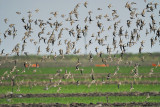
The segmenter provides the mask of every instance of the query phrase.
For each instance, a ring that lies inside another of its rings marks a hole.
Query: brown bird
[[[79,61],[76,65],[76,71],[79,70],[79,67],[81,64]]]
[[[146,99],[149,99],[150,97],[149,92],[146,97]]]
[[[141,54],[143,48],[141,46],[139,49],[139,53]]]
[[[38,56],[41,51],[40,50],[40,45],[38,48],[37,54]]]
[[[131,91],[135,88],[133,88],[133,83],[131,83],[130,91]]]
[[[8,20],[6,17],[4,20],[4,21],[7,25]]]
[[[150,78],[151,76],[152,75],[154,71],[152,70],[155,68],[151,68],[149,74]]]
[[[151,49],[154,44],[154,42],[153,38],[150,39],[151,43]]]
[[[15,12],[19,15],[22,13],[20,12]]]
[[[109,10],[112,6],[110,3],[108,6]]]
[[[61,89],[61,87],[59,87],[57,91],[58,94]]]
[[[87,9],[88,2],[85,2],[84,5]]]
[[[36,9],[35,12],[38,13],[39,11],[39,9]]]

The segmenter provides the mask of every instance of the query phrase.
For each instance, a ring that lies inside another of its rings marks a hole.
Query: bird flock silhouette
[[[31,46],[36,47],[36,54],[40,55],[44,50],[46,54],[64,55],[71,54],[86,54],[88,49],[93,48],[87,53],[91,54],[93,53],[100,54],[104,53],[106,54],[117,53],[124,54],[127,50],[131,48],[135,45],[140,45],[138,50],[137,48],[137,52],[142,53],[145,46],[146,39],[151,41],[150,42],[151,49],[156,43],[160,45],[160,30],[159,26],[160,22],[154,17],[160,17],[160,9],[158,14],[157,11],[159,8],[159,4],[155,2],[151,2],[145,3],[146,5],[145,9],[140,10],[136,7],[137,3],[128,1],[124,6],[128,11],[130,18],[125,20],[125,23],[121,22],[120,15],[117,10],[112,7],[112,4],[108,4],[107,14],[100,14],[106,10],[99,7],[96,11],[87,10],[89,3],[87,2],[75,4],[77,5],[67,14],[61,14],[57,12],[59,11],[50,12],[50,16],[47,21],[39,18],[35,19],[32,15],[37,14],[41,11],[37,8],[34,12],[30,11],[27,12],[28,17],[23,17],[20,11],[15,13],[20,16],[18,17],[22,17],[20,23],[17,24],[23,23],[22,31],[24,31],[24,36],[20,36],[22,41],[18,41],[13,48],[9,53],[5,53],[5,49],[2,47],[0,55],[26,55],[30,54],[31,48],[24,48],[28,45]],[[18,31],[16,28],[16,24],[10,24],[9,18],[5,18],[4,23],[9,26],[3,33],[4,39],[0,38],[0,44],[4,42],[9,42],[5,39],[13,36],[13,40],[19,37]],[[78,18],[82,15],[78,13],[80,8],[85,8],[88,12],[87,16],[82,16],[85,18]],[[145,21],[145,20],[149,15],[150,20]],[[91,26],[95,26],[96,30],[92,29]],[[94,13],[99,13],[99,15],[95,16]],[[113,35],[108,35],[110,31]],[[83,21],[84,26],[80,25]],[[85,53],[81,51],[86,49]],[[62,21],[58,21],[61,17]],[[79,44],[84,44],[84,48],[83,46]],[[87,32],[93,32],[91,34]],[[54,51],[58,49],[58,52]],[[103,48],[100,50],[101,46]],[[42,45],[45,44],[45,47]],[[81,41],[85,41],[84,43]],[[37,32],[37,34],[34,33]]]

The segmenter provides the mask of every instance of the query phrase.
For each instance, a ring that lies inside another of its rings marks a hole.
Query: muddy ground
[[[156,106],[156,107],[160,106],[160,103],[149,103],[151,102],[137,103],[134,102],[130,103],[98,103],[94,104],[92,103],[88,104],[80,103],[64,104],[55,103],[51,104],[46,104],[42,103],[38,104],[23,104],[25,103],[19,104],[9,104],[11,105],[7,104],[0,104],[1,107],[94,107],[98,106],[96,107],[104,106],[102,107],[115,106],[123,106],[127,107],[125,106],[129,107],[134,106],[134,107],[137,106]]]
[[[0,95],[0,98],[26,98],[41,97],[89,97],[93,96],[91,97],[102,96],[148,96],[146,95],[155,96],[160,96],[160,92],[125,92],[115,93],[111,92],[108,92],[104,93],[73,93],[69,94],[63,93],[47,94],[11,94],[7,95],[3,94]]]

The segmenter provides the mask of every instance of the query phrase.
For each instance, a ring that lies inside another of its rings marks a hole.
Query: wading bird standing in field
[[[92,62],[93,61],[93,57],[91,52],[89,55],[89,62]]]
[[[22,72],[23,73],[25,73],[25,67]]]
[[[52,83],[53,77],[50,77],[50,83]]]
[[[135,88],[133,88],[133,83],[131,83],[130,91],[131,91]]]
[[[81,76],[82,74],[83,76],[83,73],[84,69],[80,69]]]
[[[150,97],[149,92],[146,97],[146,99],[149,99]]]
[[[20,86],[18,84],[18,87],[16,91],[19,92],[20,90]]]
[[[104,78],[103,76],[102,78],[102,84],[104,84],[105,83]]]
[[[156,67],[156,69],[159,65],[160,66],[159,60]]]
[[[36,73],[36,69],[32,71],[34,72],[32,73]]]
[[[76,83],[78,85],[80,85],[80,83],[78,79]]]
[[[142,77],[142,75],[138,77],[139,79],[140,81]]]
[[[155,68],[151,68],[149,74],[150,78],[151,76],[152,75],[154,71],[152,70]]]
[[[94,71],[92,67],[90,76],[94,74]]]
[[[49,90],[49,88],[47,84],[44,89],[45,90]]]
[[[110,72],[107,76],[107,80],[109,80],[111,78],[110,74],[111,76]]]
[[[121,82],[118,82],[118,90],[120,88]]]
[[[61,87],[59,87],[57,91],[58,94],[61,89]]]
[[[91,76],[92,81],[93,80],[95,80],[94,77],[93,73]]]
[[[107,104],[109,101],[109,100],[108,96],[106,96]]]
[[[141,58],[142,63],[143,61],[144,63],[144,59],[145,59],[143,55]]]
[[[7,102],[10,102],[8,103],[12,102],[12,99],[7,99]]]

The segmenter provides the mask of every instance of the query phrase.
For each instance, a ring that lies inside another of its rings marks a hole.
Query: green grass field
[[[74,56],[70,55],[65,57],[62,62],[61,56],[57,57],[56,61],[52,60],[47,60],[47,62],[40,62],[42,56],[29,56],[28,58],[24,56],[17,57],[15,56],[7,58],[10,60],[20,59],[16,68],[13,71],[14,63],[9,64],[6,62],[7,65],[3,64],[0,68],[0,104],[19,104],[23,103],[28,104],[35,104],[44,103],[48,104],[55,103],[65,104],[78,103],[90,104],[90,103],[130,103],[134,102],[141,103],[143,102],[160,103],[160,98],[159,94],[153,95],[149,95],[149,97],[145,94],[140,96],[136,96],[130,95],[126,96],[123,94],[120,96],[116,96],[114,95],[108,96],[108,102],[107,101],[106,96],[79,96],[81,97],[76,96],[72,97],[73,96],[65,97],[56,96],[48,97],[33,97],[29,98],[23,97],[12,97],[9,95],[26,94],[26,95],[31,94],[36,96],[36,94],[50,94],[48,95],[55,94],[86,94],[97,93],[95,94],[102,93],[125,93],[123,92],[132,93],[132,92],[139,93],[150,93],[148,92],[159,93],[160,91],[160,67],[153,67],[152,62],[156,62],[160,59],[159,54],[154,53],[154,57],[147,54],[142,55],[126,54],[123,59],[124,61],[120,64],[113,64],[116,62],[109,63],[110,67],[95,67],[94,64],[103,64],[98,56],[93,56],[93,62],[88,64],[88,56]],[[39,68],[23,68],[23,61],[32,61],[34,64],[37,60],[41,63]],[[83,64],[79,67],[80,70],[77,70],[76,69],[77,58],[80,58]],[[137,77],[134,75],[135,71],[135,67],[134,67],[137,62],[140,62],[140,65],[137,69],[138,74]],[[125,61],[130,61],[131,59],[134,63],[130,66],[125,64]],[[141,62],[141,56],[145,56],[146,63]],[[119,65],[119,69],[116,75],[114,75],[115,71]],[[153,68],[152,76],[149,74]],[[110,79],[107,78],[110,73]],[[2,61],[5,58],[1,57]],[[103,55],[104,58],[108,56]],[[149,62],[152,58],[154,60]],[[119,59],[119,56],[115,57]],[[83,68],[83,72],[80,71]]]
[[[16,69],[20,71],[17,74],[26,74],[30,75],[37,74],[55,74],[57,71],[58,70],[62,69],[62,72],[60,73],[65,73],[65,69],[66,70],[69,72],[76,74],[81,73],[78,71],[76,71],[74,67],[54,67],[50,68],[52,67],[48,68],[45,67],[41,68],[28,68],[30,69],[26,68],[25,71],[27,72],[21,73],[24,69],[25,68],[18,68]],[[114,73],[115,69],[116,71],[116,66],[112,66],[108,67],[80,67],[80,69],[84,69],[83,73],[91,73],[92,68],[94,71],[94,73]],[[149,73],[151,68],[154,68],[154,73],[158,73],[160,72],[160,68],[159,67],[155,68],[151,66],[139,66],[138,71],[139,69],[139,73]],[[133,68],[134,70],[134,67],[130,66],[132,67],[126,66],[122,66],[118,67],[120,68],[118,72],[118,73],[122,73],[128,75],[128,73],[130,73]],[[9,71],[13,68],[0,68],[0,72],[1,70],[0,75],[2,75],[5,71]],[[33,73],[33,69],[34,70],[36,69],[37,72],[35,73]],[[12,73],[12,74],[16,74],[17,73],[16,72],[16,71]]]
[[[11,92],[13,92],[13,94],[44,94],[46,93],[51,94],[56,93],[60,86],[61,90],[57,93],[64,93],[70,94],[75,93],[99,93],[114,92],[112,93],[119,92],[160,92],[160,85],[157,83],[158,84],[147,83],[143,84],[143,82],[152,82],[156,82],[160,81],[159,77],[158,77],[160,73],[160,67],[154,68],[154,72],[152,76],[149,76],[150,69],[154,67],[150,66],[139,66],[138,70],[140,77],[141,75],[143,76],[140,80],[137,76],[137,78],[133,78],[133,74],[130,73],[133,68],[134,70],[134,67],[130,67],[120,66],[120,70],[119,70],[117,75],[113,76],[115,69],[116,71],[116,66],[112,66],[108,67],[80,67],[80,69],[84,68],[83,75],[79,71],[75,71],[75,67],[65,67],[43,68],[29,68],[31,69],[26,68],[24,73],[22,73],[22,72],[24,68],[16,68],[15,72],[9,75],[11,76],[9,77],[5,76],[4,75],[5,79],[1,81],[4,83],[8,83],[9,84],[4,84],[0,86],[0,95],[7,95]],[[60,103],[64,104],[77,103],[83,103],[87,104],[91,103],[95,103],[95,104],[99,102],[106,103],[106,100],[107,101],[105,96],[90,97],[86,96],[87,97],[50,97],[40,98],[42,97],[36,98],[1,98],[0,100],[0,104],[7,104],[30,103]],[[140,102],[160,102],[159,97],[160,99],[160,96],[150,96],[150,98],[146,99],[146,96],[108,96],[109,100],[109,103],[113,103],[120,102],[118,103]],[[70,79],[63,78],[64,73],[65,75],[65,70],[66,70],[72,74],[73,74],[74,78],[68,78]],[[97,83],[90,84],[92,80],[91,76],[90,75],[92,68],[94,71],[94,76]],[[11,68],[0,68],[0,75],[2,75],[7,71],[9,72]],[[13,76],[18,76],[13,80],[15,81],[15,85],[11,87],[11,78],[9,78]],[[61,82],[65,82],[66,84],[61,84],[55,87],[52,85],[60,80],[61,80]],[[106,84],[102,83],[102,77],[103,78],[105,79],[103,81],[108,82],[117,82],[117,84]],[[55,77],[55,75],[59,69],[62,69],[62,72],[60,72],[60,75]],[[23,81],[24,82],[30,82],[30,84],[21,84],[21,86],[16,85],[18,84]],[[131,83],[127,83],[121,84],[118,89],[118,82],[123,82],[127,81]],[[133,90],[130,90],[132,81],[133,82],[137,82],[137,84],[133,84]],[[106,78],[109,73],[111,73],[111,79],[107,80]],[[67,83],[71,82],[75,83],[79,81],[80,85],[69,83],[71,84],[67,84]],[[53,79],[51,83],[49,77],[53,77]],[[49,89],[45,90],[46,85],[48,85]],[[36,73],[32,71],[36,69]],[[39,84],[33,84],[37,82],[39,82]],[[141,84],[138,84],[138,82],[142,82]],[[17,72],[16,74],[16,70],[20,70]],[[19,90],[18,92],[18,88],[19,86]],[[87,83],[82,83],[85,82]]]
[[[92,85],[88,88],[88,86],[86,85],[78,85],[80,86],[74,85],[60,85],[57,87],[52,87],[48,89],[50,90],[45,90],[45,86],[33,86],[30,90],[30,87],[28,86],[22,86],[20,87],[20,91],[16,91],[17,89],[16,85],[13,89],[15,91],[12,93],[18,94],[22,94],[22,93],[26,94],[29,93],[33,94],[44,93],[57,93],[58,88],[61,87],[61,91],[60,89],[59,93],[84,93],[101,92],[103,93],[108,92],[130,92],[130,85],[131,84],[121,85],[119,89],[118,90],[118,86],[117,84],[113,84],[97,85],[94,84]],[[131,92],[159,92],[160,90],[160,85],[142,85],[144,84],[140,85],[135,85],[137,84],[133,85],[134,89]],[[0,90],[1,90],[0,94],[2,94],[6,93],[11,92],[12,88],[11,86],[1,86]]]

